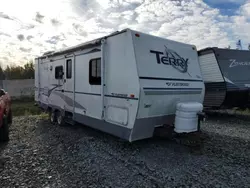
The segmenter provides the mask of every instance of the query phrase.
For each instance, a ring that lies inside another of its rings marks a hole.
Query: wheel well
[[[51,108],[53,107],[48,107],[47,110],[50,114],[52,111],[56,113],[60,111],[57,109]]]
[[[48,113],[51,113],[52,112],[52,108],[50,107],[48,107],[47,110]]]
[[[54,109],[55,114],[56,113],[61,112],[57,109]]]
[[[47,110],[48,113],[55,112],[53,113],[57,113],[56,114],[61,112],[61,110],[57,108],[48,107]],[[66,111],[64,115],[66,115],[67,112]],[[69,111],[69,113],[70,113],[70,112]]]

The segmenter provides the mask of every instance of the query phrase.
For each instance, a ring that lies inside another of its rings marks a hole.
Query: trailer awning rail
[[[115,33],[111,33],[111,34],[97,39],[87,42],[71,47],[64,49],[56,51],[50,51],[46,52],[41,56],[35,59],[43,59],[48,57],[60,55],[70,53],[78,50],[82,50],[90,48],[101,45],[101,42],[102,40],[112,36],[117,35],[121,33],[125,32],[130,29],[124,29],[124,30],[113,32]]]

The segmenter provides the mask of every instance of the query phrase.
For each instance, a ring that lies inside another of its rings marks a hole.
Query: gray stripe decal
[[[102,95],[97,93],[93,93],[81,92],[75,91],[75,95],[76,94],[80,94],[91,95],[100,96]],[[65,93],[74,93],[73,91],[64,90]],[[58,91],[62,92],[62,90],[55,90]]]
[[[202,93],[201,89],[200,91],[164,91],[160,90],[160,91],[153,90],[151,91],[144,91],[145,95],[182,95],[186,94],[184,95],[189,94],[200,94]]]
[[[104,95],[105,97],[109,97],[116,98],[125,99],[138,100],[138,98],[126,97],[111,95]],[[95,93],[91,93],[81,92],[77,92],[77,91],[74,93],[79,94],[92,95],[97,96],[101,96],[101,94]],[[65,90],[62,92],[68,93],[73,93],[73,91],[69,91]],[[61,90],[54,90],[56,91],[61,92],[63,91]]]
[[[146,87],[142,89],[147,90],[178,90],[183,91],[183,90],[187,91],[191,91],[196,90],[197,91],[198,90],[199,91],[203,89],[201,88],[158,88],[150,87]]]
[[[105,97],[117,98],[124,99],[138,100],[138,98],[126,97],[117,96],[111,95],[105,95]]]
[[[181,95],[186,94],[184,95],[189,94],[201,94],[202,92],[202,88],[143,88],[144,90],[145,95]]]
[[[170,78],[166,78],[152,77],[139,77],[140,79],[153,80],[160,80],[175,81],[181,81],[196,82],[203,82],[203,80],[199,80],[189,79],[180,79]]]
[[[52,93],[62,98],[67,104],[68,105],[72,107],[73,107],[74,103],[73,99],[72,99],[69,97],[60,92],[55,91],[55,92]],[[75,101],[75,107],[78,108],[85,110],[86,110],[86,108],[82,106],[82,105]]]

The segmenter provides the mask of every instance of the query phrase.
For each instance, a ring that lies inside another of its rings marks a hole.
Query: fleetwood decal
[[[232,68],[232,67],[241,66],[250,66],[250,62],[238,62],[238,61],[234,59],[230,59],[231,64],[230,65],[229,67]]]
[[[189,86],[189,83],[183,83],[171,82],[167,82],[166,85],[169,86]]]
[[[171,66],[178,70],[179,72],[184,73],[188,73],[188,63],[189,60],[190,59],[181,57],[178,53],[173,50],[170,49],[165,46],[165,51],[163,52],[152,50],[150,50],[150,54],[151,53],[155,54],[156,59],[158,64],[170,65]]]

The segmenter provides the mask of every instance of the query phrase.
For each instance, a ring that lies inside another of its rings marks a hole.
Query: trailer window
[[[89,83],[92,85],[101,85],[101,58],[96,58],[98,59],[91,59],[89,63]]]
[[[69,58],[66,62],[66,78],[69,79],[72,77],[72,60],[70,59]]]
[[[62,79],[63,77],[63,66],[59,66],[55,67],[55,79]]]

